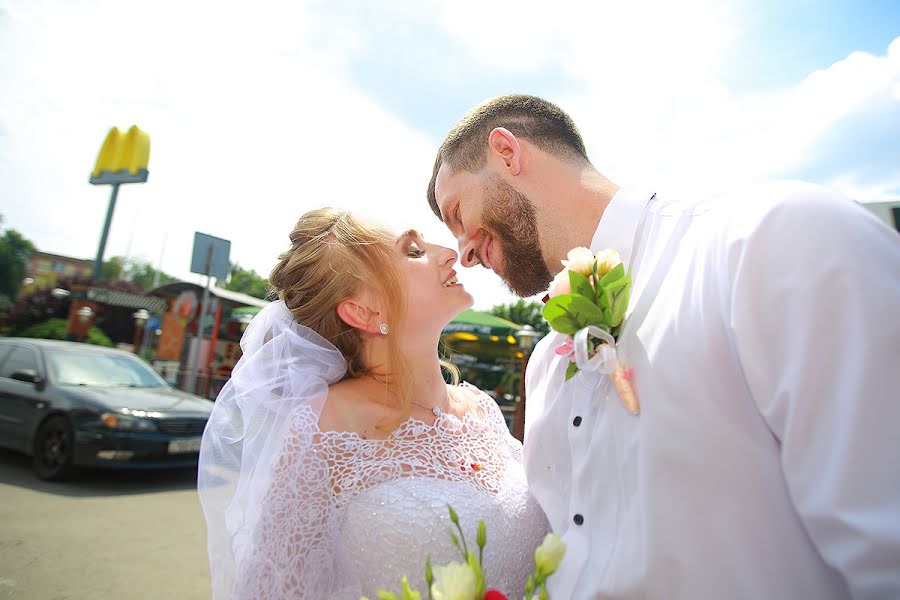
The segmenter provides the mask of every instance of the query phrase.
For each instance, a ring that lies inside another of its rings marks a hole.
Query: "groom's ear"
[[[509,174],[514,176],[519,175],[521,168],[521,147],[515,135],[505,128],[501,127],[497,127],[491,131],[488,138],[489,154],[500,160]]]

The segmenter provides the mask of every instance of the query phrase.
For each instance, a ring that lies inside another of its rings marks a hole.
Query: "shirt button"
[[[573,421],[573,426],[578,427],[582,422],[582,417],[580,416],[576,416]]]
[[[583,524],[584,520],[583,516],[580,514],[575,514],[573,518],[574,523],[579,526]]]

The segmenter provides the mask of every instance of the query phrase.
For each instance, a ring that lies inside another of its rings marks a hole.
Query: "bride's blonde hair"
[[[360,331],[346,324],[337,314],[337,307],[341,302],[352,298],[364,290],[372,292],[388,307],[380,322],[387,323],[389,330],[398,331],[405,311],[405,299],[394,250],[395,239],[389,232],[355,217],[351,213],[330,208],[322,208],[303,214],[290,234],[291,247],[281,255],[269,278],[270,285],[300,324],[309,327],[334,345],[342,354],[347,364],[347,377],[353,378],[366,375],[372,366],[365,363],[363,339]],[[410,398],[410,382],[399,374],[406,373],[405,360],[394,336],[387,335],[388,363],[385,367],[390,376],[390,387],[399,399],[399,409],[408,411]]]

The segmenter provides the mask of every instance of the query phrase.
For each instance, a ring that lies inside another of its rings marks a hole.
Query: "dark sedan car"
[[[211,401],[174,389],[146,363],[131,353],[79,343],[4,337],[0,342],[0,445],[32,455],[35,474],[44,479],[57,480],[67,478],[77,466],[143,468],[191,466],[197,464],[201,436],[213,406]]]

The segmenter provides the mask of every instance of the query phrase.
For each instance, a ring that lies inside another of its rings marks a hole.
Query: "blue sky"
[[[190,279],[188,264],[194,230],[232,240],[232,259],[263,274],[269,271],[298,215],[324,203],[371,214],[399,229],[413,225],[438,242],[453,244],[422,199],[436,148],[447,131],[472,104],[507,91],[538,94],[562,105],[578,122],[595,166],[618,183],[649,185],[672,193],[711,194],[752,180],[795,176],[833,187],[863,202],[900,198],[900,3],[895,1],[635,0],[629,3],[521,0],[515,4],[441,0],[344,2],[269,0],[253,3],[225,1],[0,0],[0,208],[7,226],[20,230],[44,250],[89,258],[95,253],[109,190],[88,185],[86,177],[108,127],[138,124],[152,137],[149,183],[122,189],[107,252],[161,262],[165,271]],[[482,309],[511,298],[492,275],[479,269],[461,273]]]

